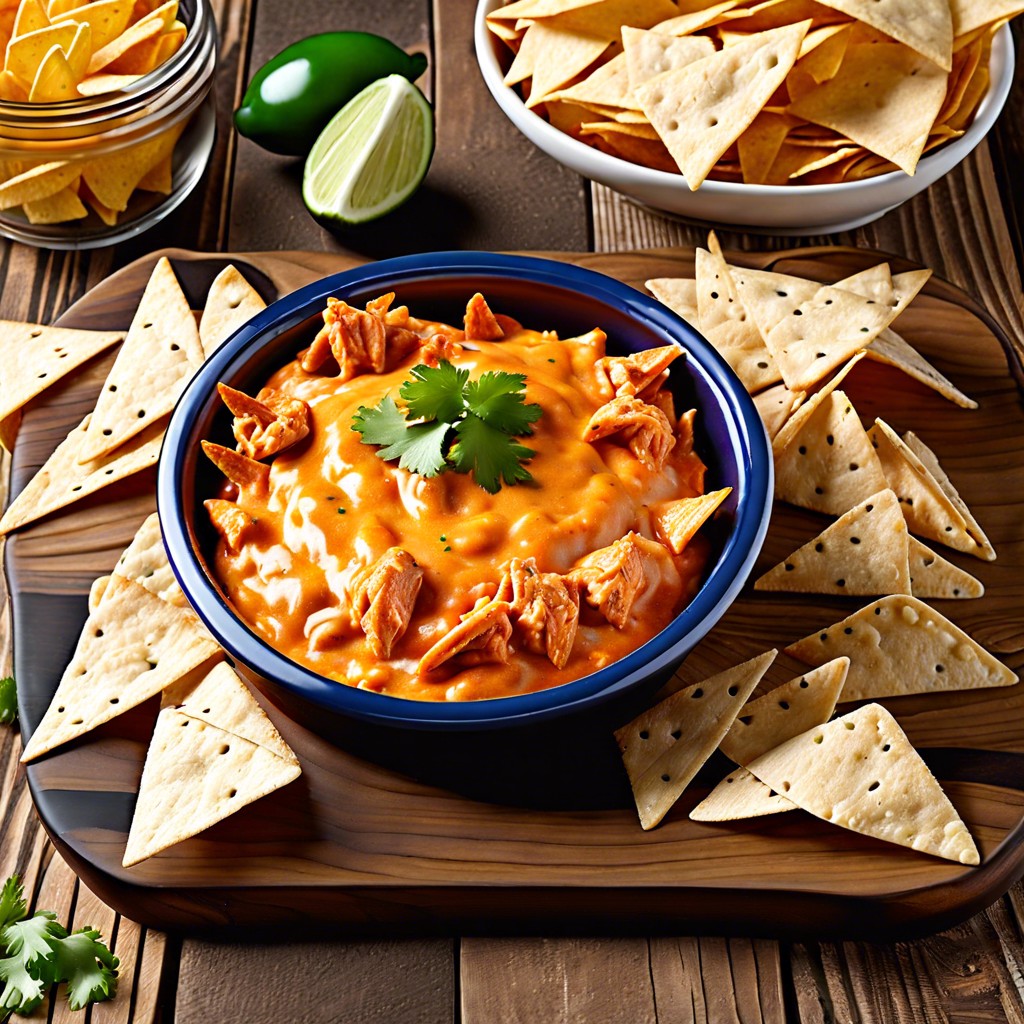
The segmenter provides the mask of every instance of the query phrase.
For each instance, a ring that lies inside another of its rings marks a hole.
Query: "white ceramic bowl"
[[[732,225],[780,234],[807,235],[849,230],[872,221],[921,192],[962,161],[977,146],[991,128],[1007,99],[1014,73],[1014,57],[1010,27],[1004,26],[994,37],[990,65],[991,82],[972,123],[963,136],[923,157],[912,177],[900,170],[849,183],[791,186],[755,185],[708,180],[692,192],[681,175],[644,167],[604,153],[561,132],[527,108],[515,90],[503,84],[502,60],[508,48],[487,29],[486,15],[501,6],[501,0],[480,0],[476,11],[475,38],[477,59],[486,85],[505,114],[541,150],[578,173],[652,207],[711,224]]]

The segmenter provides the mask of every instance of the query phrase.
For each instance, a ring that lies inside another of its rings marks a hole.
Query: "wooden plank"
[[[236,944],[186,939],[182,946],[179,984],[175,1008],[175,1024],[258,1024],[299,1020],[306,1024],[376,1024],[385,1020],[410,1024],[452,1024],[454,1000],[453,951],[449,940],[364,942],[314,941]]]

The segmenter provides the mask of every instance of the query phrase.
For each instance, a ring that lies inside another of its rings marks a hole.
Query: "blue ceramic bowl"
[[[199,370],[180,399],[168,427],[159,467],[158,508],[170,562],[190,603],[242,671],[292,709],[297,703],[314,713],[396,727],[441,730],[474,730],[532,724],[560,715],[575,714],[664,679],[719,620],[739,594],[761,548],[768,524],[772,495],[772,462],[769,443],[754,404],[723,358],[687,324],[651,298],[609,277],[567,263],[473,251],[408,256],[374,263],[320,280],[274,303],[238,331]],[[600,326],[609,336],[609,351],[624,353],[667,344],[683,345],[689,356],[673,364],[672,377],[678,408],[698,408],[696,447],[708,467],[707,489],[734,488],[715,521],[718,533],[707,577],[697,596],[662,632],[622,660],[578,680],[537,693],[462,703],[420,702],[357,689],[318,675],[275,650],[235,614],[207,565],[217,540],[201,503],[216,492],[218,473],[201,454],[201,439],[229,440],[231,421],[215,390],[218,380],[253,394],[270,373],[291,359],[316,333],[327,297],[336,296],[357,305],[391,290],[420,317],[459,323],[468,297],[480,290],[494,308],[535,329],[554,329],[567,338]]]

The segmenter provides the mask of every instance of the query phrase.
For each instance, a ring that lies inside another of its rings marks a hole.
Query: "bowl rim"
[[[625,186],[633,185],[651,188],[677,188],[693,195],[744,196],[768,199],[801,195],[820,196],[846,194],[914,181],[916,176],[897,170],[850,182],[792,185],[769,185],[706,179],[695,191],[689,188],[682,173],[667,172],[631,162],[596,149],[557,129],[525,104],[513,87],[504,84],[497,53],[499,39],[487,28],[486,15],[500,6],[500,0],[478,0],[474,23],[474,38],[477,63],[487,88],[506,116],[532,141],[534,132],[545,142],[542,148],[560,162],[566,163],[548,147],[566,146],[570,154],[587,164],[593,162],[593,172],[577,172],[606,182],[618,180]],[[962,136],[922,155],[917,169],[934,167],[928,160],[943,155],[952,162],[936,173],[940,177],[966,158],[989,132],[1006,103],[1014,79],[1015,59],[1010,24],[1003,24],[993,37],[990,65],[998,74],[991,75],[988,89],[979,104],[974,118]]]
[[[157,505],[170,564],[191,605],[228,654],[286,690],[326,710],[365,721],[416,728],[479,729],[529,723],[598,705],[679,661],[712,629],[741,591],[753,567],[767,532],[773,497],[773,465],[767,433],[751,397],[721,355],[687,323],[658,301],[619,281],[590,269],[538,257],[462,251],[418,254],[371,263],[318,280],[270,304],[220,346],[192,378],[177,403],[166,431],[158,468]],[[258,349],[320,312],[328,295],[344,294],[353,289],[387,291],[417,279],[471,275],[484,287],[488,277],[538,284],[582,293],[604,305],[616,307],[646,327],[685,347],[701,371],[701,378],[724,411],[727,436],[739,473],[735,524],[716,563],[695,598],[663,630],[639,648],[603,669],[559,686],[525,694],[463,702],[416,701],[360,689],[323,677],[285,656],[252,630],[230,607],[196,557],[197,542],[184,497],[189,489],[182,485],[196,457],[197,439],[190,436],[201,412],[214,400],[216,382],[240,371]]]

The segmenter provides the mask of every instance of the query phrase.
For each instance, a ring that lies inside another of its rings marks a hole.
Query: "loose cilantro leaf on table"
[[[16,876],[11,876],[0,891],[0,1018],[8,1010],[24,1016],[39,1006],[51,986],[63,982],[68,983],[68,1002],[72,1010],[82,1009],[91,1003],[113,997],[116,991],[118,958],[111,953],[95,929],[83,928],[69,936],[52,911],[37,911],[29,918],[22,888]]]
[[[537,453],[514,440],[514,436],[532,434],[532,424],[543,414],[540,405],[525,403],[526,375],[491,371],[470,382],[469,371],[442,360],[437,367],[417,365],[398,391],[405,408],[404,413],[392,397],[386,396],[373,408],[361,406],[353,417],[352,429],[360,434],[363,443],[382,446],[376,455],[387,461],[399,459],[399,467],[429,478],[449,469],[473,474],[476,483],[492,494],[503,485],[533,480],[523,464]]]
[[[14,722],[17,716],[16,689],[13,677],[0,678],[0,724],[6,724]]]

